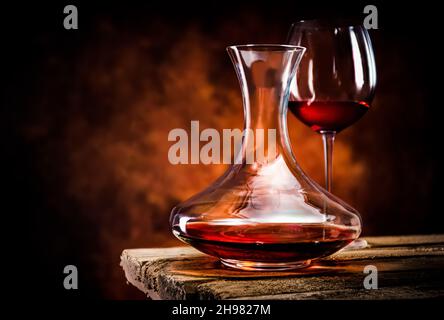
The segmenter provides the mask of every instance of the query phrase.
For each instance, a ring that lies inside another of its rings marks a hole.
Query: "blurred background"
[[[10,128],[12,147],[6,154],[10,159],[19,196],[14,214],[27,224],[26,242],[30,252],[30,267],[37,272],[41,290],[51,296],[103,298],[145,298],[136,289],[127,285],[119,263],[120,254],[124,248],[173,246],[181,244],[170,233],[168,225],[169,212],[174,205],[206,187],[226,169],[223,165],[170,165],[167,159],[169,131],[174,128],[190,129],[190,120],[200,120],[200,128],[242,128],[243,120],[241,94],[234,70],[224,48],[228,45],[250,43],[283,43],[291,23],[302,19],[345,17],[363,18],[364,1],[349,4],[276,0],[272,2],[248,1],[224,1],[178,4],[171,2],[81,2],[34,4],[25,11],[5,11],[10,17],[25,20],[32,25],[20,28],[26,38],[16,38],[7,49],[17,49],[16,60],[11,60],[14,70],[5,88],[5,127]],[[438,70],[437,23],[431,6],[389,6],[373,1],[379,12],[379,29],[371,32],[376,58],[378,77],[376,96],[370,110],[360,121],[338,135],[334,155],[334,193],[360,211],[364,222],[363,236],[432,233],[444,232],[438,191],[438,149],[442,144],[438,131],[440,97],[432,88],[433,76]],[[323,185],[322,139],[289,114],[289,128],[295,153],[304,172]],[[79,291],[63,290],[63,266],[73,264],[79,268]],[[63,7],[68,4],[76,5],[79,12],[79,30],[63,29]],[[15,31],[13,24],[8,30]]]

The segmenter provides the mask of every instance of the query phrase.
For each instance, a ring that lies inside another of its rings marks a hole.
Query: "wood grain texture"
[[[370,246],[364,249],[351,251],[343,250],[330,257],[315,262],[311,267],[302,270],[279,272],[266,272],[240,271],[224,267],[214,258],[203,254],[191,247],[158,248],[148,249],[125,249],[121,256],[121,264],[128,282],[144,292],[150,299],[408,299],[444,297],[444,235],[372,237],[366,238]],[[363,286],[363,281],[366,275],[362,271],[366,265],[375,265],[378,270],[378,290],[366,290]]]

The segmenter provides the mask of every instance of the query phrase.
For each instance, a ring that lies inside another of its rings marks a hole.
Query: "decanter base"
[[[278,263],[269,263],[250,261],[245,261],[229,259],[220,259],[221,263],[225,266],[232,268],[239,269],[247,271],[279,271],[292,270],[304,268],[308,267],[311,263],[311,260],[303,261],[292,262]]]
[[[346,251],[348,251],[364,249],[368,247],[368,244],[366,240],[359,238],[353,241],[344,248],[341,250]]]

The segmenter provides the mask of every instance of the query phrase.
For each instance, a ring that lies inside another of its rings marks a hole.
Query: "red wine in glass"
[[[366,102],[358,101],[359,102],[351,101],[289,101],[288,105],[291,112],[302,122],[318,133],[327,132],[333,132],[337,133],[356,122],[358,120],[364,115],[369,108],[369,106]]]

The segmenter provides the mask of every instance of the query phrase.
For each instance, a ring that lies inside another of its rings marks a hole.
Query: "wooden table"
[[[370,243],[367,248],[359,250],[342,250],[334,255],[316,262],[311,267],[297,271],[287,272],[252,272],[240,271],[223,267],[215,258],[205,255],[190,247],[157,248],[149,249],[125,249],[121,256],[121,262],[127,281],[145,293],[150,299],[366,299],[395,299],[444,298],[444,235],[428,235],[426,236],[397,236],[364,238]],[[366,265],[372,265],[377,267],[378,289],[365,289],[364,278],[369,275],[363,272]]]

